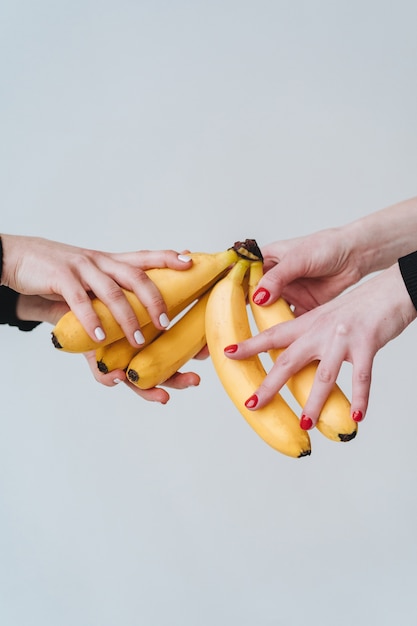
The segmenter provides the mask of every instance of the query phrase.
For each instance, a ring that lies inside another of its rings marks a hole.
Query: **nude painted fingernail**
[[[363,415],[362,411],[358,410],[355,410],[352,414],[352,419],[356,422],[358,422],[362,421],[363,417]]]
[[[162,327],[166,328],[169,326],[170,322],[169,318],[168,317],[165,313],[162,313],[159,318],[159,321]]]
[[[184,262],[188,262],[192,260],[190,256],[181,254],[179,254],[177,258],[181,261]]]
[[[100,341],[105,339],[105,334],[102,328],[101,327],[97,327],[94,331],[94,333],[97,339]]]
[[[269,299],[270,295],[269,291],[264,288],[260,287],[254,293],[252,298],[254,303],[258,305],[262,305],[266,303]]]
[[[134,338],[135,340],[138,345],[143,345],[141,344],[145,343],[145,339],[141,331],[140,330],[136,330],[134,334]]]
[[[255,408],[257,406],[258,402],[258,398],[256,394],[253,394],[251,397],[246,400],[245,404],[246,408],[251,409]]]
[[[313,424],[311,418],[310,418],[304,414],[303,414],[300,420],[300,427],[304,430],[309,430],[312,428]]]

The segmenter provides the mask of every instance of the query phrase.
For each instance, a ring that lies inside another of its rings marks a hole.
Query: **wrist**
[[[346,225],[343,229],[343,235],[347,239],[353,264],[358,271],[362,278],[372,273],[389,267],[397,258],[391,258],[384,246],[384,241],[379,230],[378,225],[371,215],[367,217],[357,220]]]
[[[351,273],[355,276],[355,283],[372,272],[374,263],[375,245],[371,236],[366,232],[360,220],[346,224],[338,228],[341,242],[340,249],[344,249],[346,256],[346,261]]]
[[[390,310],[402,321],[403,329],[416,319],[417,315],[417,309],[411,298],[401,272],[398,261],[381,274],[389,274],[392,278],[391,285],[388,290],[390,305]]]
[[[396,263],[398,258],[413,252],[417,247],[416,233],[417,229],[417,198],[412,198],[367,215],[349,224],[345,228],[347,236],[354,242],[354,253],[356,257],[356,262],[362,266],[364,275],[385,269]]]

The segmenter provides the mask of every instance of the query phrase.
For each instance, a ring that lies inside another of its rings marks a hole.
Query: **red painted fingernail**
[[[304,430],[309,430],[312,428],[313,424],[312,419],[307,416],[304,413],[301,417],[300,422],[300,427]]]
[[[251,409],[255,408],[257,406],[258,402],[258,398],[256,394],[254,394],[247,400],[246,400],[245,404],[246,408]]]
[[[264,288],[260,287],[254,293],[252,298],[254,303],[258,305],[262,305],[266,303],[269,299],[270,295],[269,291]]]
[[[352,414],[352,419],[356,422],[358,422],[362,421],[363,417],[363,415],[362,411],[358,410],[355,410]]]
[[[236,352],[238,348],[238,346],[237,344],[233,344],[224,348],[224,352],[230,354],[232,354]]]

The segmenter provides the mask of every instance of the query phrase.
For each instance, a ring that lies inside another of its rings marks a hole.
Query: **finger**
[[[368,357],[362,360],[358,363],[354,361],[352,375],[352,399],[351,403],[352,411],[352,419],[357,422],[362,421],[365,417],[368,406],[370,393],[372,374],[373,358]]]
[[[106,337],[99,318],[95,312],[87,292],[92,291],[96,297],[106,305],[115,319],[121,327],[124,334],[132,345],[136,347],[144,344],[144,339],[138,320],[132,307],[129,303],[123,290],[111,277],[105,274],[94,265],[83,266],[83,279],[74,277],[65,283],[66,290],[63,294],[72,310],[86,330],[95,341],[100,341]],[[158,302],[161,310],[165,310],[165,304],[159,291],[155,285],[142,270],[134,270],[143,280],[144,284],[138,297],[146,307],[152,297]],[[158,328],[162,329],[168,325],[169,320],[164,320],[166,325],[158,324]]]
[[[171,249],[163,252],[151,251],[144,251],[114,255],[94,253],[93,262],[84,262],[82,268],[77,267],[78,276],[70,272],[65,278],[62,295],[91,338],[95,341],[103,340],[105,336],[100,320],[93,308],[88,293],[90,291],[106,305],[123,330],[125,335],[133,346],[142,345],[143,338],[137,318],[121,288],[135,292],[148,311],[155,326],[161,330],[167,327],[169,320],[166,314],[166,306],[158,289],[138,265],[148,269],[154,267],[171,267],[179,270],[191,268],[192,260],[186,253],[179,254]]]
[[[303,320],[300,318],[278,324],[255,335],[242,342],[225,346],[224,350],[227,357],[233,359],[243,359],[272,349],[285,348],[295,341],[300,333],[297,329],[301,327]]]
[[[110,260],[114,260],[123,265],[144,270],[156,268],[171,268],[179,271],[189,269],[192,264],[192,259],[188,250],[185,250],[179,253],[173,250],[165,250],[161,251],[149,250],[123,253],[114,253],[98,259],[97,263],[102,270],[113,275],[115,280],[120,278],[116,273],[114,276],[113,271],[109,267]]]
[[[316,426],[319,417],[325,403],[335,384],[344,360],[343,355],[333,353],[330,359],[327,357],[318,363],[316,372],[311,390],[304,406],[300,421],[300,425],[304,430],[308,430]]]
[[[201,380],[199,375],[193,372],[184,372],[186,373],[177,372],[163,383],[163,386],[166,387],[179,390],[184,389],[191,387],[195,387],[199,385]]]
[[[144,390],[139,388],[126,379],[124,382],[134,393],[143,399],[147,401],[156,402],[164,405],[170,400],[170,395],[165,390],[160,387],[155,387],[150,389]]]
[[[308,275],[308,269],[307,260],[301,255],[291,255],[284,257],[278,264],[274,266],[265,273],[259,283],[253,297],[255,302],[262,304],[271,303],[277,300],[282,294],[285,287],[296,279],[300,277]]]
[[[282,351],[276,359],[273,365],[264,378],[262,383],[246,401],[245,406],[250,409],[259,409],[267,405],[272,399],[277,394],[293,375],[300,371],[304,366],[311,362],[313,358],[306,349],[301,347],[299,342],[295,342],[286,349]]]
[[[282,297],[290,303],[294,310],[294,314],[297,316],[304,312],[308,311],[317,307],[320,303],[315,295],[311,291],[311,281],[296,280],[296,281],[283,288]]]
[[[193,358],[196,360],[204,360],[208,358],[209,356],[209,350],[207,345],[205,345]]]
[[[159,402],[163,404],[166,404],[170,398],[169,394],[165,391],[164,387],[180,390],[199,385],[200,381],[200,377],[196,374],[192,372],[183,373],[177,372],[160,386],[145,390],[143,390],[137,387],[128,380],[124,382],[138,395],[144,399],[150,401]]]
[[[185,254],[179,254],[173,251],[165,251],[164,253],[148,252],[136,254],[146,259],[135,266],[113,261],[113,266],[108,262],[103,264],[107,273],[114,277],[118,285],[134,293],[146,308],[155,327],[161,330],[166,329],[170,322],[167,313],[167,308],[161,293],[159,289],[142,268],[154,267],[167,267],[177,270],[189,269],[192,265],[191,257]],[[131,309],[125,298],[118,303],[119,309],[113,304],[108,305],[114,316],[122,327],[133,346],[132,339],[141,343],[142,339],[138,332],[138,322],[134,322],[135,318],[130,316]],[[115,296],[119,293],[115,291]]]
[[[75,315],[88,334],[95,342],[99,342],[105,338],[105,334],[99,317],[95,311],[92,305],[91,299],[86,288],[82,284],[79,279],[72,275],[66,278],[62,292],[62,296],[70,309]]]

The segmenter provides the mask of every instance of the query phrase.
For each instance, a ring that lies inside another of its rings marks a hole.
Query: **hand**
[[[225,354],[230,358],[241,359],[266,351],[270,348],[285,348],[276,361],[259,388],[255,390],[247,405],[255,410],[265,405],[285,384],[288,379],[310,362],[320,360],[312,389],[303,411],[300,426],[306,429],[315,426],[322,408],[338,376],[343,362],[352,363],[352,417],[359,422],[366,414],[370,391],[373,361],[376,354],[386,343],[397,336],[416,318],[417,314],[406,289],[397,264],[391,267],[344,294],[290,321],[279,324],[239,344],[235,352]]]
[[[40,238],[10,235],[2,235],[3,259],[2,284],[10,287],[21,294],[42,296],[64,301],[78,318],[92,339],[96,341],[104,338],[104,333],[100,326],[100,321],[91,304],[91,297],[96,296],[106,304],[120,325],[131,344],[135,346],[142,342],[138,321],[122,290],[133,291],[148,310],[152,321],[156,327],[162,330],[168,325],[166,306],[156,285],[147,277],[145,270],[160,267],[168,267],[178,270],[185,270],[192,266],[190,257],[172,250],[158,251],[142,251],[126,253],[108,253],[76,247]]]
[[[307,236],[275,242],[263,247],[265,274],[258,286],[256,302],[260,304],[273,303],[280,295],[292,305],[297,316],[332,299],[370,273],[386,269],[396,262],[398,258],[415,250],[415,233],[417,226],[417,196],[365,216],[341,227],[322,230]]]
[[[334,228],[321,231],[308,236],[272,243],[262,248],[265,272],[254,295],[254,301],[261,305],[267,305],[282,296],[293,308],[296,316],[330,300],[358,281],[362,276],[356,257],[343,228]]]

